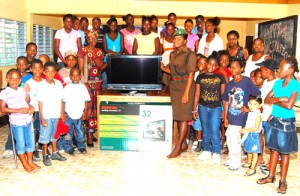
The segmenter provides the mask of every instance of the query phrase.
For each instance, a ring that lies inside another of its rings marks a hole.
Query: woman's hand
[[[30,113],[30,109],[28,108],[20,108],[19,111],[19,113],[24,114],[29,114]]]
[[[43,118],[41,118],[41,125],[44,127],[48,126],[47,125],[47,121]]]
[[[193,119],[196,120],[198,119],[198,112],[196,111],[192,111],[193,115]]]
[[[60,118],[64,123],[66,121],[67,117],[66,118],[66,113],[64,112],[63,111],[60,117]]]
[[[228,119],[226,118],[224,118],[224,126],[227,127],[228,127],[229,123],[228,124]]]
[[[240,130],[240,133],[243,134],[248,131],[244,128]]]
[[[188,99],[189,99],[188,93],[184,93],[184,94],[181,101],[182,104],[187,104],[188,103]]]
[[[248,112],[250,112],[250,110],[248,106],[242,106],[240,111],[241,111],[242,114],[244,114]]]

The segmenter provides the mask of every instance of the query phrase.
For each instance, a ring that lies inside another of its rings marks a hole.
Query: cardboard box
[[[172,147],[172,111],[170,103],[154,103],[132,102],[119,102],[101,101],[99,108],[99,116],[100,150],[142,151],[170,151]]]

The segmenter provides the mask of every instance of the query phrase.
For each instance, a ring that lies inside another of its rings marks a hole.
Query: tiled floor
[[[195,153],[190,147],[189,151],[182,154],[179,158],[171,159],[166,158],[167,153],[153,152],[130,152],[108,151],[101,151],[96,147],[93,149],[88,149],[88,154],[85,155],[77,154],[74,157],[64,154],[69,159],[65,162],[52,161],[53,165],[49,167],[44,166],[40,161],[42,169],[32,175],[25,172],[19,162],[18,170],[15,168],[13,158],[4,159],[0,158],[0,195],[82,195],[86,194],[107,195],[147,195],[151,196],[160,195],[184,196],[189,195],[253,195],[257,196],[262,195],[266,196],[271,195],[276,195],[276,189],[279,177],[277,175],[277,182],[273,184],[261,185],[256,184],[256,180],[264,175],[257,168],[257,173],[253,176],[247,177],[243,176],[245,169],[242,168],[234,172],[228,170],[224,165],[215,165],[208,161],[201,162],[197,158],[200,153]],[[290,169],[288,175],[288,191],[286,195],[300,195],[300,160],[296,154],[291,155]],[[0,153],[3,153],[9,127],[5,126],[0,129]],[[222,155],[222,161],[224,162],[226,157]]]

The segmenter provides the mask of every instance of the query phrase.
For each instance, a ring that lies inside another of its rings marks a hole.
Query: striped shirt
[[[9,87],[7,87],[7,88],[0,92],[0,99],[6,102],[7,106],[12,109],[28,108],[29,107],[27,102],[26,101],[26,97],[27,95],[23,87],[18,87],[18,89],[16,90]],[[24,125],[28,124],[31,120],[32,119],[32,115],[27,114],[15,113],[11,113],[9,116],[10,123],[16,125]]]

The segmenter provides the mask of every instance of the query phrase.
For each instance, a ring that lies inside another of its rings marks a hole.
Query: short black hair
[[[239,40],[239,34],[236,30],[232,30],[227,33],[227,37],[231,34],[237,35],[236,36]]]
[[[228,51],[229,50],[220,50],[219,49],[218,54],[220,58],[223,54],[224,55],[228,56],[229,60],[230,59],[230,55]]]
[[[32,42],[30,42],[26,44],[26,50],[28,50],[28,48],[32,45],[36,47],[37,49],[37,47],[36,43]]]
[[[78,20],[80,19],[76,16],[74,14],[73,16],[73,20],[72,18],[73,21]]]
[[[27,63],[28,58],[27,60],[27,57],[23,56],[19,56],[18,58],[17,56],[16,62],[18,62],[20,60],[25,60]]]
[[[79,73],[80,74],[81,74],[81,70],[79,68],[73,67],[70,71],[70,76],[72,72],[73,74],[74,71],[78,71]]]
[[[101,22],[101,19],[98,17],[94,17],[92,20],[92,21],[97,20]]]
[[[174,12],[170,12],[172,13],[169,13],[167,18],[169,19],[169,17],[173,16],[177,17],[175,13]]]
[[[15,68],[11,68],[13,69],[8,70],[6,74],[6,78],[7,77],[13,72],[16,72],[20,74],[20,76],[22,76],[19,70]]]
[[[219,63],[220,60],[218,52],[215,51],[214,50],[210,56],[208,56],[207,61],[211,60],[215,60],[218,64],[219,66],[220,62]]]
[[[142,23],[143,23],[147,20],[151,22],[151,18],[147,16],[143,15],[142,18]]]
[[[43,62],[41,60],[37,59],[33,59],[31,63],[31,67],[35,64],[40,64],[43,68]]]
[[[291,56],[292,57],[288,57],[282,60],[286,61],[287,64],[290,64],[288,65],[294,69],[294,72],[299,72],[299,69],[297,59],[295,57]]]
[[[256,101],[260,104],[262,104],[262,99],[260,95],[258,96],[250,96],[249,98],[249,102],[251,100],[255,100]]]
[[[80,22],[81,23],[83,21],[87,21],[85,22],[89,23],[88,19],[85,17],[81,17]]]
[[[255,38],[253,41],[253,43],[258,40],[262,42],[264,45],[264,39],[262,38]]]
[[[184,24],[186,24],[188,22],[192,23],[193,25],[193,23],[192,19],[187,19]]]
[[[199,62],[201,58],[203,58],[207,60],[207,57],[200,53],[198,53],[196,54],[197,58],[197,64]]]
[[[242,59],[238,58],[233,58],[230,64],[231,66],[232,62],[234,62],[235,61],[239,63],[240,67],[240,68],[244,68],[245,67],[244,62]]]
[[[67,18],[70,18],[73,22],[73,15],[71,14],[67,14],[63,16],[63,22],[65,22]]]
[[[196,20],[199,18],[203,20],[204,20],[204,16],[202,15],[198,15],[195,17],[195,21]]]
[[[135,18],[134,17],[133,15],[129,13],[130,14],[128,14],[124,16],[122,16],[123,21],[126,21],[127,18],[131,16],[131,17]]]
[[[44,64],[44,69],[45,71],[47,67],[54,67],[55,69],[56,70],[57,70],[57,66],[55,62],[51,61],[47,62]]]

